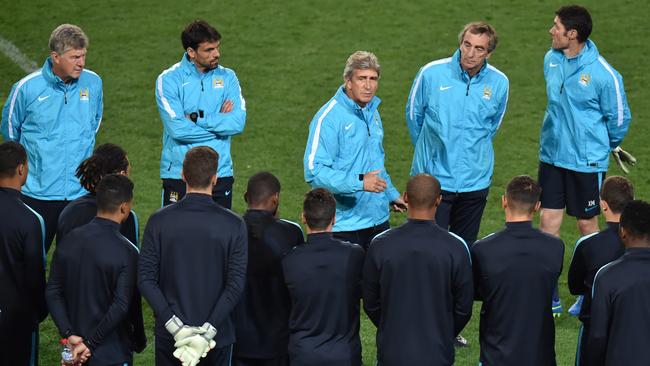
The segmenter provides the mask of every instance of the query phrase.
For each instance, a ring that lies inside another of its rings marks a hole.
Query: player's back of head
[[[535,180],[526,175],[519,175],[510,180],[506,187],[505,197],[506,197],[509,209],[514,213],[526,215],[532,214],[536,210],[541,194],[541,188]]]
[[[128,177],[118,174],[110,174],[103,177],[97,186],[96,190],[97,200],[97,207],[98,213],[115,213],[120,210],[120,206],[125,203],[130,203],[133,198],[133,184]]]
[[[610,176],[603,183],[600,194],[601,200],[605,201],[613,213],[620,214],[628,203],[634,199],[634,188],[632,182],[626,178],[621,176]]]
[[[20,165],[27,165],[27,155],[26,151],[22,145],[13,141],[4,141],[0,146],[0,178],[11,178],[15,176],[17,167]]]
[[[438,180],[434,177],[428,174],[417,174],[409,179],[407,185],[406,192],[409,207],[415,209],[430,209],[436,205],[441,193],[441,186]]]
[[[327,189],[321,188],[316,188],[307,193],[305,196],[303,204],[303,217],[305,222],[309,229],[314,230],[324,230],[334,223],[336,208],[336,202],[334,197]]]
[[[91,193],[95,193],[96,186],[103,177],[108,174],[123,174],[128,175],[129,167],[129,161],[125,150],[118,145],[110,143],[106,143],[96,147],[92,155],[83,161],[76,169],[76,175],[79,179],[82,186]]]
[[[633,200],[626,205],[622,212],[620,226],[622,231],[625,231],[625,236],[623,237],[623,241],[627,246],[629,242],[633,240],[637,242],[644,242],[646,246],[650,246],[650,203],[640,200]]]
[[[198,146],[187,151],[183,164],[182,174],[185,181],[190,188],[206,188],[210,186],[213,178],[217,174],[219,154],[215,150],[207,146]]]
[[[281,188],[280,180],[269,172],[259,172],[250,177],[247,184],[247,189],[244,195],[245,200],[249,207],[256,206],[263,204],[280,192]]]

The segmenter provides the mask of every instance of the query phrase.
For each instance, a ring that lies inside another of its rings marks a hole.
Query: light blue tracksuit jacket
[[[84,68],[79,78],[66,84],[53,72],[51,59],[47,58],[42,68],[26,76],[14,85],[3,109],[1,128],[4,139],[20,142],[27,149],[29,170],[26,183],[22,190],[23,194],[39,200],[73,200],[87,193],[80,184],[75,174],[78,165],[91,154],[95,144],[95,136],[101,124],[103,107],[102,80],[97,74]]]
[[[381,100],[375,96],[363,109],[346,95],[344,88],[340,87],[333,98],[328,101],[317,113],[312,120],[309,129],[309,135],[304,156],[304,174],[306,182],[314,188],[322,187],[331,191],[337,200],[335,232],[359,230],[369,228],[387,221],[389,217],[389,203],[398,198],[400,194],[393,185],[384,165],[383,132],[382,122],[377,109]],[[380,176],[388,182],[385,192],[377,193],[363,191],[363,182],[359,175],[376,170],[381,170]]]
[[[548,103],[541,130],[540,145],[540,161],[559,167],[583,173],[603,172],[607,171],[609,160],[609,152],[620,144],[627,132],[631,118],[621,75],[599,54],[596,45],[588,39],[581,52],[573,58],[567,58],[562,51],[550,49],[544,59],[544,73]]]
[[[233,70],[220,66],[205,73],[200,72],[184,53],[182,60],[160,74],[157,79],[155,93],[160,116],[163,123],[163,143],[160,167],[160,175],[162,179],[181,179],[182,164],[187,151],[196,146],[209,146],[219,154],[217,177],[233,177],[233,167],[230,150],[232,136],[244,131],[246,116],[246,106],[237,77]],[[221,113],[220,108],[227,99],[234,103],[233,110],[228,113]],[[203,110],[203,117],[199,116],[195,124],[186,116]]]
[[[420,69],[411,88],[406,108],[406,121],[414,148],[414,154],[410,175],[425,173],[435,176],[440,182],[443,190],[453,192],[467,192],[481,190],[489,187],[493,173],[494,157],[492,140],[504,117],[509,91],[509,82],[505,74],[486,62],[482,69],[472,77],[460,67],[460,50],[456,50],[452,57],[431,62]]]

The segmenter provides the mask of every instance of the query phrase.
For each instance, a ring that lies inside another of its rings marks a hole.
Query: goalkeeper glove
[[[185,338],[177,341],[174,345],[176,349],[174,353],[175,357],[182,361],[183,366],[195,366],[200,360],[202,358],[206,357],[208,352],[216,346],[216,342],[212,339],[217,335],[217,330],[211,324],[206,322],[203,326],[199,327],[200,332]]]
[[[202,327],[191,327],[183,324],[183,323],[175,314],[165,323],[165,327],[168,331],[174,338],[175,341],[179,341],[186,338],[196,334],[201,334],[205,332]]]
[[[624,164],[625,162],[631,166],[635,166],[637,159],[629,153],[624,150],[619,146],[612,150],[612,154],[616,163],[626,175],[630,172]]]

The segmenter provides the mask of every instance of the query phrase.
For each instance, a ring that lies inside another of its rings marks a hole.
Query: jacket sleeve
[[[426,103],[428,92],[425,81],[423,76],[424,68],[421,68],[415,78],[407,101],[406,110],[406,121],[409,131],[411,139],[413,145],[416,145],[418,139],[423,125]]]
[[[494,137],[502,122],[506,112],[508,99],[509,95],[509,80],[506,78],[504,82],[505,86],[505,91],[500,95],[498,107],[497,112],[494,117],[492,121],[492,130],[491,137]]]
[[[478,258],[478,250],[477,246],[480,242],[476,241],[472,246],[471,250],[472,268],[473,276],[474,296],[474,300],[483,301],[483,295],[481,291],[481,282],[480,280],[481,276],[480,261]]]
[[[233,73],[226,87],[227,87],[225,99],[233,102],[233,108],[231,112],[223,113],[219,111],[222,106],[217,106],[217,110],[213,113],[208,114],[203,118],[197,119],[197,125],[209,131],[221,136],[232,136],[243,132],[245,126],[246,116],[246,106],[239,82],[235,74]]]
[[[380,296],[381,290],[379,280],[379,269],[375,259],[376,255],[376,250],[372,242],[365,260],[363,270],[362,292],[363,300],[363,309],[375,326],[378,326],[381,318],[381,307]]]
[[[223,322],[230,314],[240,299],[243,291],[246,277],[248,254],[248,239],[246,227],[242,219],[237,236],[233,240],[232,246],[229,251],[226,281],[223,292],[214,307],[208,320],[208,322],[218,329]]]
[[[591,358],[588,363],[591,365],[604,365],[609,333],[611,307],[609,291],[600,282],[599,274],[596,275],[592,291],[591,314],[591,320],[588,341],[589,354]]]
[[[568,286],[571,294],[576,295],[585,295],[585,280],[587,276],[587,271],[584,258],[583,251],[584,246],[580,245],[580,239],[576,244],[575,248],[568,272]]]
[[[32,229],[24,233],[24,243],[25,269],[27,289],[33,302],[32,306],[36,311],[36,322],[42,322],[47,316],[47,306],[45,297],[46,281],[45,283],[46,258],[44,240],[45,226],[40,215],[37,215]]]
[[[116,286],[113,297],[113,302],[110,304],[106,313],[92,333],[92,335],[85,340],[86,345],[93,351],[97,346],[101,344],[105,336],[115,329],[115,327],[122,323],[128,314],[133,298],[137,273],[137,256],[129,256],[128,262],[122,267],[117,277]]]
[[[327,108],[321,113],[317,114],[311,124],[312,128],[308,139],[305,153],[304,168],[305,181],[313,187],[323,187],[335,194],[348,194],[363,190],[363,181],[359,179],[358,174],[362,174],[367,172],[350,172],[334,168],[335,160],[340,147],[338,140],[338,132],[334,123],[328,119],[327,114],[335,101],[333,100],[328,103]]]
[[[178,91],[178,86],[173,79],[173,76],[163,73],[158,78],[156,84],[156,98],[159,111],[165,130],[172,139],[184,144],[193,143],[198,143],[213,140],[216,136],[211,132],[206,130],[198,126],[186,117]]]
[[[160,263],[160,242],[155,227],[157,223],[150,219],[147,224],[145,230],[141,253],[139,257],[138,268],[138,286],[142,295],[150,305],[155,314],[155,316],[164,323],[174,315],[169,304],[163,294],[159,286],[158,282]]]
[[[609,136],[610,148],[613,149],[620,145],[628,130],[631,119],[631,115],[624,89],[622,77],[607,64],[603,64],[606,70],[606,82],[602,87],[600,93],[600,106],[607,128]]]
[[[390,176],[385,168],[384,168],[380,174],[380,175],[386,182],[387,188],[386,186],[385,193],[389,202],[393,202],[394,201],[400,197],[400,194],[393,184],[391,179]]]
[[[13,87],[3,109],[0,127],[4,140],[20,141],[20,136],[21,126],[26,116],[26,111],[24,97],[24,88],[18,88],[19,83],[15,83]]]
[[[98,86],[99,91],[99,95],[97,103],[97,108],[95,113],[94,126],[95,133],[97,133],[98,132],[101,125],[103,114],[103,84],[100,78],[99,81],[99,88]]]
[[[76,333],[68,316],[64,298],[66,286],[64,268],[67,263],[60,263],[62,253],[65,249],[57,247],[54,254],[52,262],[45,294],[49,311],[62,337],[67,337]]]
[[[460,252],[455,258],[455,267],[452,276],[452,291],[454,303],[454,327],[455,335],[459,334],[471,318],[474,295],[472,266],[470,254],[467,250],[467,247],[464,241],[460,244],[464,246],[463,250],[465,253]]]

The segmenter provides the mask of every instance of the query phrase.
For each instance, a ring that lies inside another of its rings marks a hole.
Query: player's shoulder
[[[500,70],[491,64],[488,63],[486,66],[491,76],[497,80],[500,80],[502,83],[509,84],[509,80],[505,73]]]
[[[594,244],[593,243],[597,242],[600,237],[602,237],[603,233],[604,232],[596,232],[582,236],[578,239],[577,240],[574,247],[574,250],[578,250],[580,248],[585,248],[590,246]]]
[[[42,89],[47,83],[44,77],[41,69],[39,69],[25,76],[19,80],[14,84],[15,92],[19,92],[24,94],[28,94],[33,91],[33,93],[40,93]]]
[[[488,250],[490,249],[483,249],[489,247],[495,243],[499,241],[499,240],[503,234],[503,230],[491,233],[476,241],[470,245],[472,251]]]
[[[275,221],[275,224],[278,225],[286,230],[287,230],[296,234],[304,235],[304,233],[301,226],[297,223],[296,222],[284,219],[279,219]]]
[[[236,72],[231,68],[226,67],[222,65],[218,65],[214,70],[215,74],[223,75],[223,76],[232,78],[236,78]]]
[[[132,242],[127,238],[124,236],[118,233],[118,237],[120,242],[127,251],[132,254],[136,254],[136,255],[140,253],[140,249]]]
[[[80,78],[82,78],[86,81],[87,81],[100,84],[102,83],[102,80],[100,76],[95,72],[89,69],[84,68],[82,71]]]
[[[157,79],[158,80],[163,80],[167,82],[173,80],[180,80],[181,78],[182,66],[181,68],[182,63],[181,62],[177,62],[168,68],[162,71],[159,75]]]
[[[424,65],[420,69],[420,73],[424,75],[429,75],[439,71],[448,67],[452,63],[453,59],[451,56],[444,58],[433,60]]]
[[[594,279],[594,288],[597,280],[600,288],[605,284],[610,283],[608,282],[613,280],[614,284],[620,282],[617,275],[619,271],[623,270],[624,256],[621,257],[602,266],[596,273]]]

